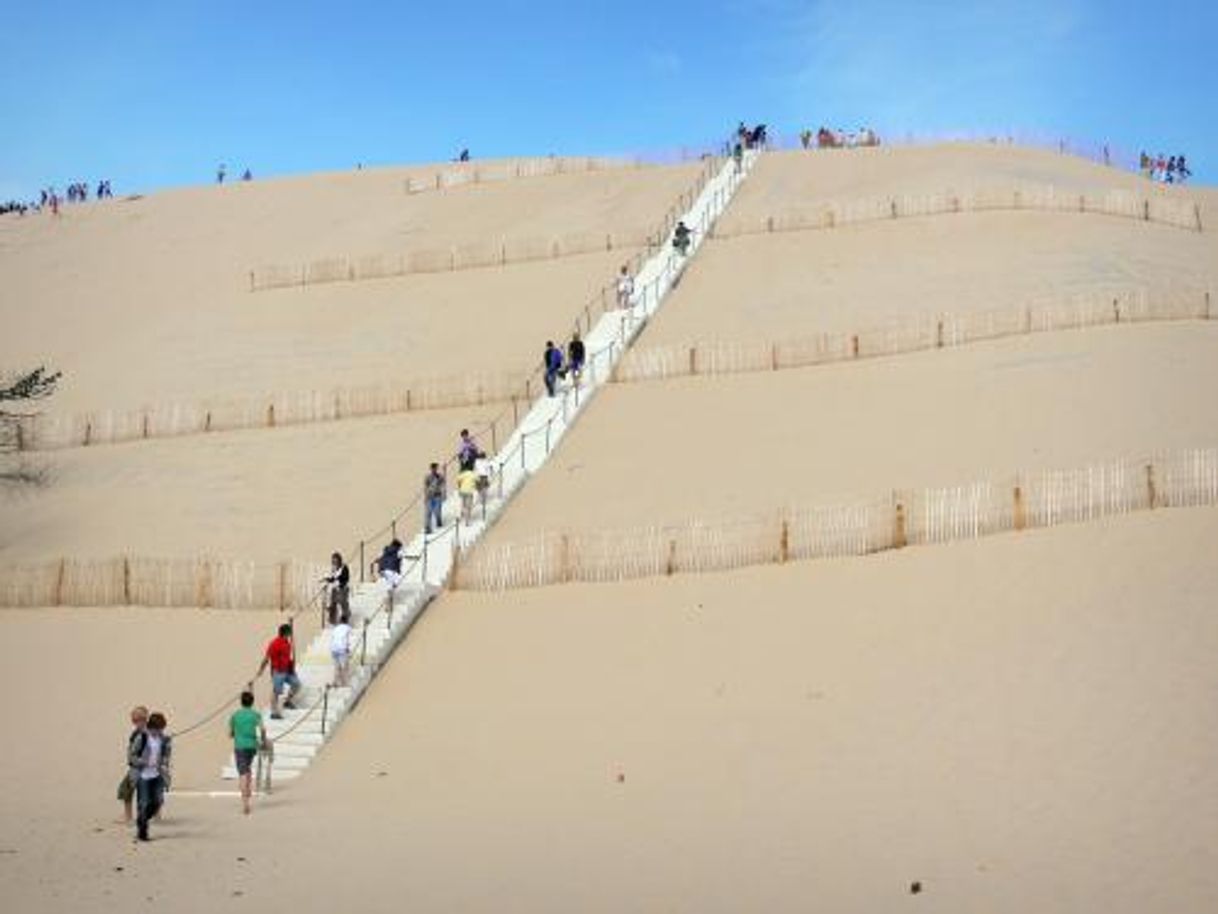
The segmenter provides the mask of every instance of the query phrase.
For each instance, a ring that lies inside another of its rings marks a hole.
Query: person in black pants
[[[586,359],[586,348],[577,329],[573,334],[567,348],[568,355],[567,360],[567,367],[575,383],[579,383]]]
[[[322,579],[329,587],[328,620],[330,625],[335,625],[338,619],[345,615],[349,614],[349,594],[350,572],[340,553],[334,552],[331,558],[331,572]]]
[[[161,712],[153,712],[149,717],[143,739],[133,741],[131,762],[133,768],[138,768],[136,787],[137,809],[137,841],[149,841],[149,823],[162,808],[164,793],[168,785],[171,750],[171,738],[165,733],[166,719]]]

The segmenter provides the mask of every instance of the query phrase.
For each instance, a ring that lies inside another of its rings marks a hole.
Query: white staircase
[[[708,182],[681,220],[693,231],[689,252],[683,257],[673,250],[671,237],[639,268],[630,307],[608,310],[584,337],[588,363],[578,386],[569,377],[555,397],[542,396],[532,406],[492,462],[496,470],[484,512],[478,505],[469,524],[459,521],[459,499],[454,494],[445,502],[443,514],[447,525],[432,535],[419,534],[406,544],[402,581],[394,592],[391,609],[383,583],[354,585],[351,602],[353,639],[350,685],[344,688],[327,687],[333,678],[329,628],[320,631],[305,651],[298,652],[297,671],[304,685],[296,700],[297,710],[283,710],[283,720],[272,720],[264,712],[267,734],[274,745],[272,768],[274,782],[291,779],[300,775],[359,699],[365,688],[435,595],[444,587],[461,553],[473,546],[510,502],[513,496],[543,465],[598,389],[609,381],[613,366],[665,299],[754,164],[757,152],[747,152],[740,168],[730,159]],[[224,778],[237,777],[231,764],[221,770]]]

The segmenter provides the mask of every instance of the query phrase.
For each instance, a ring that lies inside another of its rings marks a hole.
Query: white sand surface
[[[1020,471],[1077,467],[1101,461],[1218,444],[1213,396],[1218,325],[1200,323],[1118,326],[1045,334],[872,360],[783,371],[619,384],[609,388],[487,538],[490,544],[523,539],[542,529],[640,528],[653,524],[740,517],[783,507],[848,504],[899,489],[1005,479]]]
[[[447,594],[432,610],[313,769],[241,820],[235,801],[178,798],[147,848],[108,826],[110,768],[97,752],[101,776],[59,778],[50,796],[10,791],[0,847],[0,893],[21,911],[119,910],[149,903],[187,912],[239,907],[318,912],[357,902],[366,911],[897,911],[918,905],[942,912],[1206,911],[1218,904],[1218,782],[1213,763],[1218,621],[1212,610],[1218,511],[1185,509],[872,557],[617,585],[557,587],[498,596]],[[66,716],[97,715],[108,750],[124,733],[111,696],[86,694]],[[77,734],[63,727],[41,731],[23,715],[14,729],[36,732],[51,753],[79,746]]]
[[[352,548],[361,537],[387,525],[421,490],[429,461],[443,461],[456,452],[460,428],[477,429],[502,408],[499,404],[477,408],[431,411],[263,430],[250,430],[44,452],[33,458],[49,470],[50,483],[41,489],[0,489],[0,562],[51,559],[60,557],[99,558],[125,554],[175,558],[201,555],[266,562],[300,558],[325,563],[333,550],[343,551],[356,567]],[[411,533],[422,525],[421,510],[403,520],[400,530]]]

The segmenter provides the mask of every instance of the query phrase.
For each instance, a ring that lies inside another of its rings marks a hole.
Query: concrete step
[[[277,761],[272,770],[272,785],[284,781],[294,780],[304,773],[304,769],[281,769]],[[221,773],[221,778],[225,780],[236,780],[238,776],[234,765],[227,765],[222,768]]]

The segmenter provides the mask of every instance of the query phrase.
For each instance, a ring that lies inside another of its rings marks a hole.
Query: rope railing
[[[226,710],[239,702],[241,693],[248,689],[252,689],[254,684],[260,677],[262,670],[261,664],[258,670],[247,680],[245,685],[234,693],[230,691],[225,699],[212,710],[186,727],[175,730],[172,735],[176,741],[198,730],[212,721]],[[295,628],[296,620],[310,612],[319,602],[328,589],[323,586],[315,591],[310,599],[302,604],[298,603],[285,622],[293,626],[293,640],[295,636]]]
[[[779,509],[747,517],[613,530],[547,532],[524,540],[481,549],[464,559],[456,583],[460,589],[494,591],[576,582],[610,582],[644,577],[706,572],[796,560],[865,555],[906,546],[972,539],[999,533],[1088,521],[1141,510],[1218,505],[1218,449],[1183,450],[1150,458],[1107,461],[1072,470],[1046,470],[946,487],[898,491],[849,504]]]
[[[1041,302],[996,309],[958,312],[930,312],[906,316],[859,331],[825,331],[811,335],[766,341],[712,341],[658,345],[626,352],[616,365],[611,379],[616,382],[632,382],[676,377],[776,371],[938,349],[953,348],[1002,338],[1102,326],[1209,320],[1217,318],[1209,290],[1168,287],[1160,289],[1104,290],[1056,302]]]

